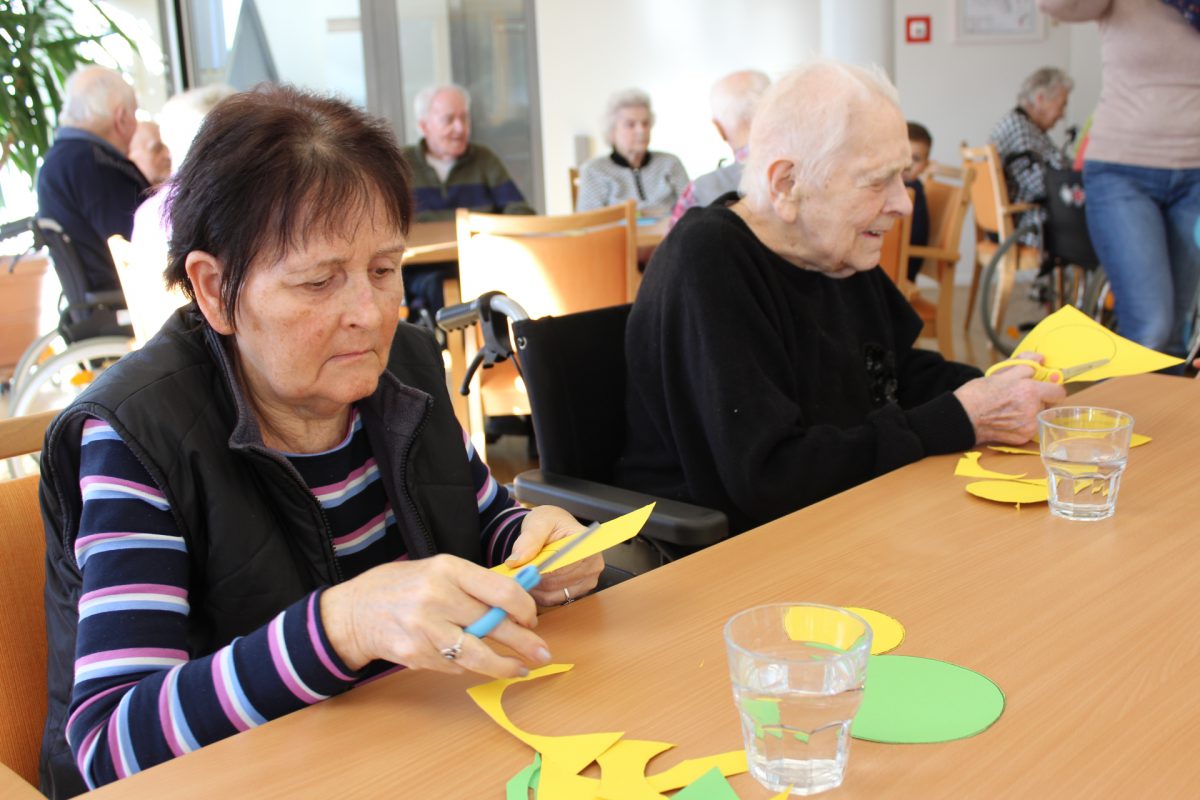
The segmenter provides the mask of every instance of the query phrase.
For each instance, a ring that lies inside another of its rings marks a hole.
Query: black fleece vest
[[[73,553],[82,503],[78,481],[81,429],[87,416],[108,421],[163,490],[187,545],[190,559],[190,656],[201,657],[266,624],[274,615],[315,588],[342,581],[323,511],[290,462],[264,446],[258,426],[236,381],[224,341],[191,306],[178,311],[151,341],[110,368],[50,425],[44,444],[40,496],[47,537],[46,615],[49,658],[49,709],[42,749],[41,789],[52,797],[67,797],[85,790],[65,740],[65,724],[72,687],[81,577]],[[399,324],[386,370],[375,393],[357,404],[386,491],[411,559],[447,552],[478,563],[482,560],[476,499],[460,427],[452,412],[439,352],[429,334],[407,324]]]

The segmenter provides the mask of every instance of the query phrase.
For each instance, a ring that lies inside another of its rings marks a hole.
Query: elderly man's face
[[[365,215],[364,222],[346,236],[315,238],[277,261],[253,263],[241,288],[234,335],[240,371],[257,405],[289,410],[299,416],[331,414],[373,393],[387,362],[404,292],[399,269],[404,242],[398,231],[374,223],[380,213]]]
[[[652,125],[650,109],[640,106],[624,107],[618,111],[612,132],[613,146],[620,155],[632,163],[640,163],[648,150]]]
[[[159,126],[152,122],[139,122],[130,145],[129,157],[152,185],[156,185],[167,179],[170,175],[172,164],[170,152],[162,140]]]
[[[802,190],[793,221],[798,233],[793,257],[805,266],[825,272],[834,277],[845,277],[874,268],[879,262],[884,233],[902,217],[912,213],[912,205],[902,181],[902,173],[912,164],[906,124],[898,110],[886,102],[872,106],[863,106],[853,119],[847,139],[833,157],[835,164],[830,178],[824,186]]]
[[[426,147],[431,156],[440,159],[458,159],[467,151],[470,134],[470,118],[465,99],[458,92],[450,91],[442,91],[435,95],[425,116],[418,122],[418,126],[426,141]]]

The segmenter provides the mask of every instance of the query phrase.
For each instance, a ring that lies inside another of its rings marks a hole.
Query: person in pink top
[[[1050,16],[1065,22],[1097,22],[1101,33],[1102,91],[1091,129],[1083,168],[1089,233],[1113,287],[1119,334],[1151,348],[1183,355],[1200,275],[1200,28],[1193,4],[1182,0],[1039,0],[1039,7]]]

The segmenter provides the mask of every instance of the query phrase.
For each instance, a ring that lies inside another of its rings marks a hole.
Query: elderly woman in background
[[[551,660],[546,643],[533,633],[537,604],[563,603],[594,588],[603,563],[597,556],[550,574],[531,594],[485,566],[525,563],[547,543],[581,529],[559,508],[520,509],[470,448],[452,414],[437,346],[427,332],[397,322],[402,294],[400,263],[412,209],[408,169],[389,130],[346,104],[282,87],[232,96],[210,113],[171,188],[172,241],[167,279],[192,299],[140,350],[113,366],[56,419],[48,432],[43,457],[42,503],[47,532],[47,617],[50,700],[42,757],[43,791],[63,797],[131,774],[343,691],[393,665],[510,677]],[[503,656],[462,630],[493,605],[509,614],[490,637],[513,652]]]
[[[596,209],[634,199],[642,216],[659,217],[669,214],[689,180],[686,171],[677,157],[668,153],[649,150],[650,136],[654,121],[649,95],[637,89],[629,89],[615,94],[609,99],[604,118],[605,137],[613,149],[611,154],[594,158],[581,167],[577,211]]]

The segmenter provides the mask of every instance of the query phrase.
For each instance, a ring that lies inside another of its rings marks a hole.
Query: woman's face
[[[650,109],[639,106],[621,108],[617,113],[612,133],[614,149],[629,162],[640,162],[648,150],[652,125]]]
[[[399,232],[370,224],[374,215],[365,215],[364,222],[347,236],[313,239],[273,263],[255,262],[248,271],[236,308],[236,330],[233,334],[241,376],[256,405],[312,418],[339,413],[349,404],[373,393],[386,365],[402,302],[401,258],[405,243]]]

